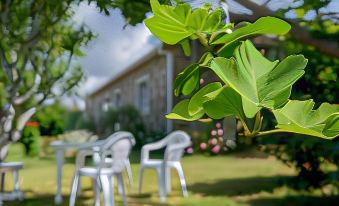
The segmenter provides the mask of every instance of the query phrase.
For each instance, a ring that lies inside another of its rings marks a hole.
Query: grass
[[[139,166],[138,161],[138,154],[134,152],[131,159],[135,182],[134,188],[130,188],[127,184],[128,192],[128,201],[130,206],[170,206],[174,205],[179,206],[241,206],[250,205],[259,206],[282,205],[335,205],[334,203],[338,201],[338,197],[323,197],[319,191],[307,192],[299,192],[291,189],[282,184],[292,177],[295,173],[292,169],[271,157],[258,157],[252,158],[253,153],[233,153],[228,155],[212,157],[201,155],[186,156],[182,161],[186,176],[189,192],[189,198],[182,198],[178,179],[173,171],[173,190],[169,196],[166,204],[159,203],[157,185],[157,181],[155,172],[150,170],[146,170],[144,176],[144,186],[142,195],[137,193],[138,171]],[[55,183],[56,169],[54,157],[51,155],[44,158],[28,158],[24,157],[20,145],[14,145],[11,149],[8,161],[24,161],[25,167],[20,174],[21,185],[25,195],[25,200],[21,202],[17,201],[10,202],[6,202],[5,205],[12,206],[54,206]],[[74,170],[74,159],[68,159],[64,165],[63,172],[62,190],[64,199],[62,206],[68,205],[68,201],[71,181]],[[78,205],[82,206],[93,205],[92,193],[90,180],[83,178],[83,191],[80,198],[76,200]],[[117,195],[115,195],[117,206],[122,205],[122,199]],[[9,177],[6,182],[6,188],[8,189],[11,182]]]

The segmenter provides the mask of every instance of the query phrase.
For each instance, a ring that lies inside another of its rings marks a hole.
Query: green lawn
[[[223,156],[211,157],[199,155],[188,156],[183,159],[183,165],[186,175],[189,192],[189,198],[182,198],[178,180],[173,171],[173,191],[169,196],[166,204],[160,204],[158,200],[157,185],[156,175],[154,171],[145,171],[144,182],[144,194],[137,194],[138,169],[139,167],[137,154],[133,153],[132,164],[135,181],[136,182],[133,188],[128,190],[128,200],[130,206],[147,206],[166,205],[189,206],[217,206],[250,205],[264,206],[273,205],[332,205],[339,200],[334,197],[322,197],[320,191],[311,192],[297,192],[287,187],[282,184],[294,175],[294,171],[271,157],[263,157],[251,158],[253,152],[241,152]],[[54,156],[48,156],[44,158],[25,158],[22,153],[20,145],[14,145],[7,160],[10,161],[23,161],[26,167],[21,171],[20,178],[22,187],[25,194],[25,200],[22,202],[6,202],[5,205],[12,206],[47,206],[54,205],[55,180],[56,170]],[[73,159],[68,159],[65,164],[63,170],[63,188],[62,188],[64,199],[63,206],[68,205],[68,201],[70,188],[71,179],[74,171]],[[92,193],[90,180],[83,178],[83,185],[84,189],[76,205],[93,205]],[[116,202],[118,206],[122,204],[121,198],[116,194]],[[10,183],[10,179],[8,179],[6,187]]]

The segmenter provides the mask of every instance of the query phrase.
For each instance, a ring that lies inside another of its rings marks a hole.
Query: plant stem
[[[241,122],[244,128],[244,135],[247,136],[250,134],[251,134],[251,133],[245,121],[246,120],[244,120],[241,118],[238,119],[241,121]]]
[[[263,136],[272,134],[277,133],[287,132],[291,132],[292,131],[288,131],[283,129],[275,129],[273,130],[263,131],[256,134],[255,136]]]
[[[202,33],[196,32],[198,33],[195,33],[197,36],[200,42],[203,46],[208,47],[209,45],[208,44],[208,40],[207,40],[205,35]]]

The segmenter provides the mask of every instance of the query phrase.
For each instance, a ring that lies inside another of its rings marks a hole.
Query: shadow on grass
[[[5,201],[4,204],[6,206],[55,206],[54,199],[54,195],[44,194],[35,194],[31,192],[33,191],[27,191],[26,189],[25,193],[29,193],[31,197],[25,197],[23,201]],[[151,200],[151,194],[146,193],[144,194],[134,194],[128,195],[128,205],[131,206],[145,206],[143,205],[152,206],[169,206],[169,204],[163,203],[161,203],[158,201]],[[81,195],[80,197],[78,196],[76,200],[76,206],[90,206],[94,205],[94,197],[91,195]],[[68,206],[69,204],[69,200],[70,196],[67,196],[63,195],[63,203],[57,206]],[[115,197],[115,205],[118,206],[123,206],[123,203],[120,196],[119,198]],[[101,202],[103,205],[103,200]],[[86,190],[83,191],[87,191],[87,188]]]
[[[38,194],[33,194],[32,197],[25,197],[23,201],[6,201],[4,205],[9,206],[53,206],[55,205],[54,200],[54,196],[50,195]],[[77,206],[87,206],[90,204],[85,204],[85,201],[89,201],[87,200],[91,198],[85,197],[79,197],[81,198],[77,198],[76,203]],[[58,206],[68,206],[69,204],[69,196],[63,196],[63,202]]]
[[[224,179],[214,180],[213,182],[203,183],[198,183],[189,185],[189,190],[193,192],[193,193],[197,193],[204,196],[226,196],[247,195],[254,194],[263,191],[272,192],[276,188],[282,185],[293,178],[289,176],[275,176],[273,177],[260,177],[242,178]]]
[[[264,206],[262,205],[269,206],[287,206],[285,205],[292,206],[301,206],[305,205],[310,206],[320,206],[318,205],[325,206],[334,206],[338,205],[339,200],[339,196],[324,196],[320,197],[310,196],[305,195],[303,196],[289,196],[281,198],[261,198],[248,201],[247,203],[252,206]]]

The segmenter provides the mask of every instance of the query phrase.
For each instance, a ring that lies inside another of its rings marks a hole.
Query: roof
[[[136,60],[126,67],[122,69],[122,71],[116,75],[113,76],[109,81],[92,92],[88,95],[88,98],[91,98],[95,96],[99,93],[110,87],[111,85],[119,79],[125,76],[132,71],[138,69],[140,65],[141,65],[148,61],[157,55],[158,55],[158,52],[159,48],[162,48],[162,43],[160,47],[159,46],[155,47]]]

